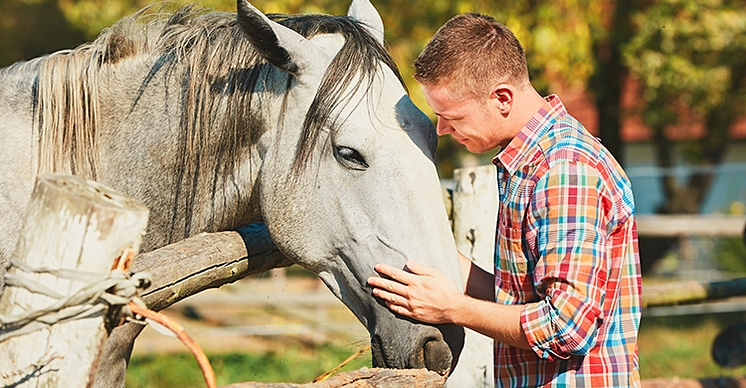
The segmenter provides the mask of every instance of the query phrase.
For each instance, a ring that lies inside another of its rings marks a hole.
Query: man
[[[623,170],[599,141],[567,112],[557,96],[541,97],[530,84],[523,48],[509,29],[489,17],[471,13],[454,17],[437,32],[415,62],[415,77],[420,83],[429,104],[438,117],[438,135],[450,134],[473,152],[480,153],[502,146],[493,162],[497,168],[499,199],[494,276],[476,267],[461,255],[466,293],[461,295],[455,283],[442,272],[408,261],[406,271],[384,265],[375,266],[382,277],[371,277],[368,281],[376,295],[395,313],[430,323],[455,323],[489,336],[495,340],[495,386],[608,387],[640,386],[637,346],[641,301],[641,282],[632,188]]]

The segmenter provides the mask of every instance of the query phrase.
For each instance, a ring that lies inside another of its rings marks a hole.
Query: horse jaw
[[[436,169],[432,159],[437,138],[430,122],[414,105],[391,73],[391,77],[378,77],[372,86],[354,97],[338,116],[346,118],[335,133],[317,146],[311,164],[294,186],[283,186],[287,176],[279,174],[268,180],[262,179],[262,185],[279,191],[263,196],[262,211],[275,214],[275,219],[267,223],[273,239],[283,252],[297,263],[317,273],[333,293],[348,306],[369,331],[376,365],[393,368],[427,368],[447,375],[457,360],[463,345],[463,329],[454,325],[433,326],[415,322],[394,314],[379,300],[375,299],[367,282],[367,277],[376,276],[374,264],[383,263],[403,268],[408,259],[442,270],[460,284],[461,275],[455,245],[449,226]],[[352,169],[338,158],[339,147],[358,151],[370,165],[365,169]]]

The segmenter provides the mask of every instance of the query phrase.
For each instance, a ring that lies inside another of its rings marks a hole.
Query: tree
[[[678,162],[670,132],[673,126],[698,126],[702,133],[700,137],[684,141],[681,145],[682,152],[678,159],[699,168],[682,182],[673,175],[666,173],[661,177],[665,200],[657,211],[661,213],[699,213],[701,205],[715,176],[714,169],[722,160],[729,142],[728,129],[739,115],[743,115],[746,97],[746,2],[739,0],[657,0],[644,9],[635,11],[634,16],[635,36],[622,48],[624,63],[629,67],[631,76],[640,81],[644,97],[633,114],[642,114],[644,123],[652,129],[658,166],[666,171]],[[675,243],[676,239],[641,239],[640,246],[643,269],[648,268]]]
[[[645,11],[638,11],[634,16],[637,33],[623,49],[625,63],[629,66],[631,75],[640,81],[643,87],[644,104],[640,106],[644,122],[652,129],[659,166],[666,169],[674,165],[675,157],[669,131],[675,125],[700,125],[703,133],[701,137],[683,142],[683,161],[701,167],[713,167],[720,163],[729,143],[728,129],[746,109],[746,0],[658,0]],[[714,177],[713,169],[701,168],[681,183],[672,174],[664,174],[662,180],[666,201],[660,208],[661,213],[698,213],[702,202]]]
[[[61,49],[73,47],[85,42],[85,35],[73,25],[68,22],[64,14],[59,8],[56,0],[2,0],[0,4],[0,68],[24,59],[28,59],[56,51]]]

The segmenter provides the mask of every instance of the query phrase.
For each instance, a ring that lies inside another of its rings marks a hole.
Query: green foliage
[[[567,87],[585,87],[595,67],[595,58],[592,50],[594,34],[600,32],[604,8],[607,2],[603,1],[577,0],[565,0],[561,1],[501,1],[491,6],[488,12],[512,30],[521,42],[526,52],[533,83],[538,90],[544,93],[556,92]]]
[[[646,101],[651,102],[659,100],[678,100],[703,115],[711,109],[722,105],[732,91],[734,80],[734,70],[746,64],[746,59],[742,54],[746,48],[746,3],[741,1],[702,0],[667,0],[658,2],[647,11],[638,13],[635,19],[639,31],[627,48],[626,58],[631,70],[646,84]]]
[[[151,2],[147,0],[119,0],[115,1],[105,0],[59,0],[59,6],[69,22],[85,32],[89,39],[95,38],[99,33],[103,29],[110,26],[123,17],[133,14]]]
[[[288,347],[279,343],[278,350],[265,353],[237,353],[211,354],[207,356],[215,372],[218,386],[247,381],[309,383],[317,377],[331,370],[355,352],[348,347],[328,344],[307,348],[296,346]],[[192,354],[180,353],[142,356],[134,356],[128,367],[126,384],[126,388],[173,388],[204,387],[204,379]],[[344,367],[339,371],[347,371],[371,366],[370,353],[366,353]]]
[[[647,9],[638,11],[634,17],[637,30],[635,36],[624,48],[624,58],[632,74],[643,83],[646,106],[644,116],[645,122],[656,131],[661,131],[668,125],[681,124],[683,120],[698,121],[705,125],[708,136],[702,141],[690,144],[687,155],[690,162],[707,161],[717,161],[723,143],[727,141],[726,130],[736,117],[743,112],[746,105],[746,11],[746,1],[739,0],[657,0]]]
[[[727,136],[725,129],[746,107],[746,33],[746,0],[664,0],[621,2],[617,0],[436,0],[415,4],[409,0],[373,0],[386,25],[386,38],[391,52],[399,66],[414,102],[434,119],[417,84],[411,76],[411,64],[435,31],[452,16],[471,11],[492,15],[514,31],[525,48],[534,85],[542,94],[560,92],[566,88],[592,89],[603,95],[603,80],[589,85],[589,78],[599,70],[599,63],[622,44],[625,65],[643,83],[647,107],[644,114],[645,122],[657,131],[682,119],[701,121],[708,131],[708,137],[687,147],[689,161],[707,160],[716,162]],[[153,0],[4,0],[0,5],[0,66],[92,40],[105,27],[149,4]],[[264,12],[345,14],[349,2],[326,0],[252,0]],[[452,160],[454,154],[466,155],[468,151],[448,137],[444,137],[437,162],[443,162],[442,171],[446,177],[459,163]],[[198,5],[221,11],[235,12],[235,0],[197,0]],[[631,8],[634,14],[634,30],[627,24],[614,20],[615,10]],[[682,108],[693,113],[695,117],[681,116]],[[175,0],[176,3],[189,3],[193,0]]]
[[[743,377],[746,372],[746,365],[735,368],[725,368],[716,364],[710,355],[710,350],[714,339],[721,330],[731,325],[743,322],[746,318],[746,313],[730,313],[726,314],[698,315],[647,318],[643,315],[638,339],[641,379],[669,378]]]
[[[6,66],[23,59],[29,59],[62,49],[74,47],[85,42],[85,36],[81,30],[69,23],[64,14],[59,8],[56,0],[1,0],[0,5],[0,67]]]
[[[419,87],[411,75],[411,67],[416,57],[436,30],[449,19],[458,14],[472,11],[491,15],[512,29],[525,46],[534,83],[543,92],[557,91],[569,86],[584,86],[593,70],[595,61],[591,48],[594,31],[599,31],[603,9],[609,1],[575,0],[524,0],[516,1],[458,0],[454,1],[438,0],[417,4],[407,0],[374,0],[374,4],[381,15],[386,27],[386,38],[391,52],[399,66],[414,102],[434,119]],[[44,3],[62,16],[62,23],[70,26],[77,33],[75,45],[94,38],[105,27],[149,4],[153,0],[5,0],[7,4]],[[253,0],[252,3],[264,12],[345,14],[349,1],[315,0]],[[456,154],[466,155],[467,151],[449,136],[441,140],[438,162],[443,162],[442,175],[450,176],[452,169],[459,164],[451,159]],[[235,0],[198,0],[197,5],[221,11],[235,12]],[[2,64],[39,55],[36,53],[17,52]],[[0,13],[14,18],[17,10]],[[52,28],[50,24],[36,27],[41,31]],[[193,0],[176,0],[175,3],[189,3]]]
[[[717,241],[715,250],[718,263],[721,270],[732,273],[746,274],[746,247],[742,238],[722,238]]]

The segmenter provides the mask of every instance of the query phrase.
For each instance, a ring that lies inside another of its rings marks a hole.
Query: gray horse
[[[88,177],[137,198],[151,209],[150,223],[141,250],[148,251],[202,232],[226,230],[263,220],[277,246],[287,257],[316,273],[370,331],[374,365],[397,368],[426,368],[448,374],[459,355],[464,332],[454,325],[428,326],[395,316],[373,295],[365,280],[374,273],[374,264],[381,262],[402,267],[408,258],[442,270],[457,280],[461,275],[432,156],[438,139],[429,120],[411,103],[394,62],[384,49],[382,20],[368,0],[354,0],[346,18],[321,15],[264,15],[244,0],[238,0],[238,14],[204,12],[187,6],[172,13],[145,10],[110,27],[94,43],[0,69],[0,263],[4,269],[18,234],[36,175],[41,172],[62,172]],[[131,346],[109,341],[113,369],[99,373],[98,386],[123,385],[124,368]]]

